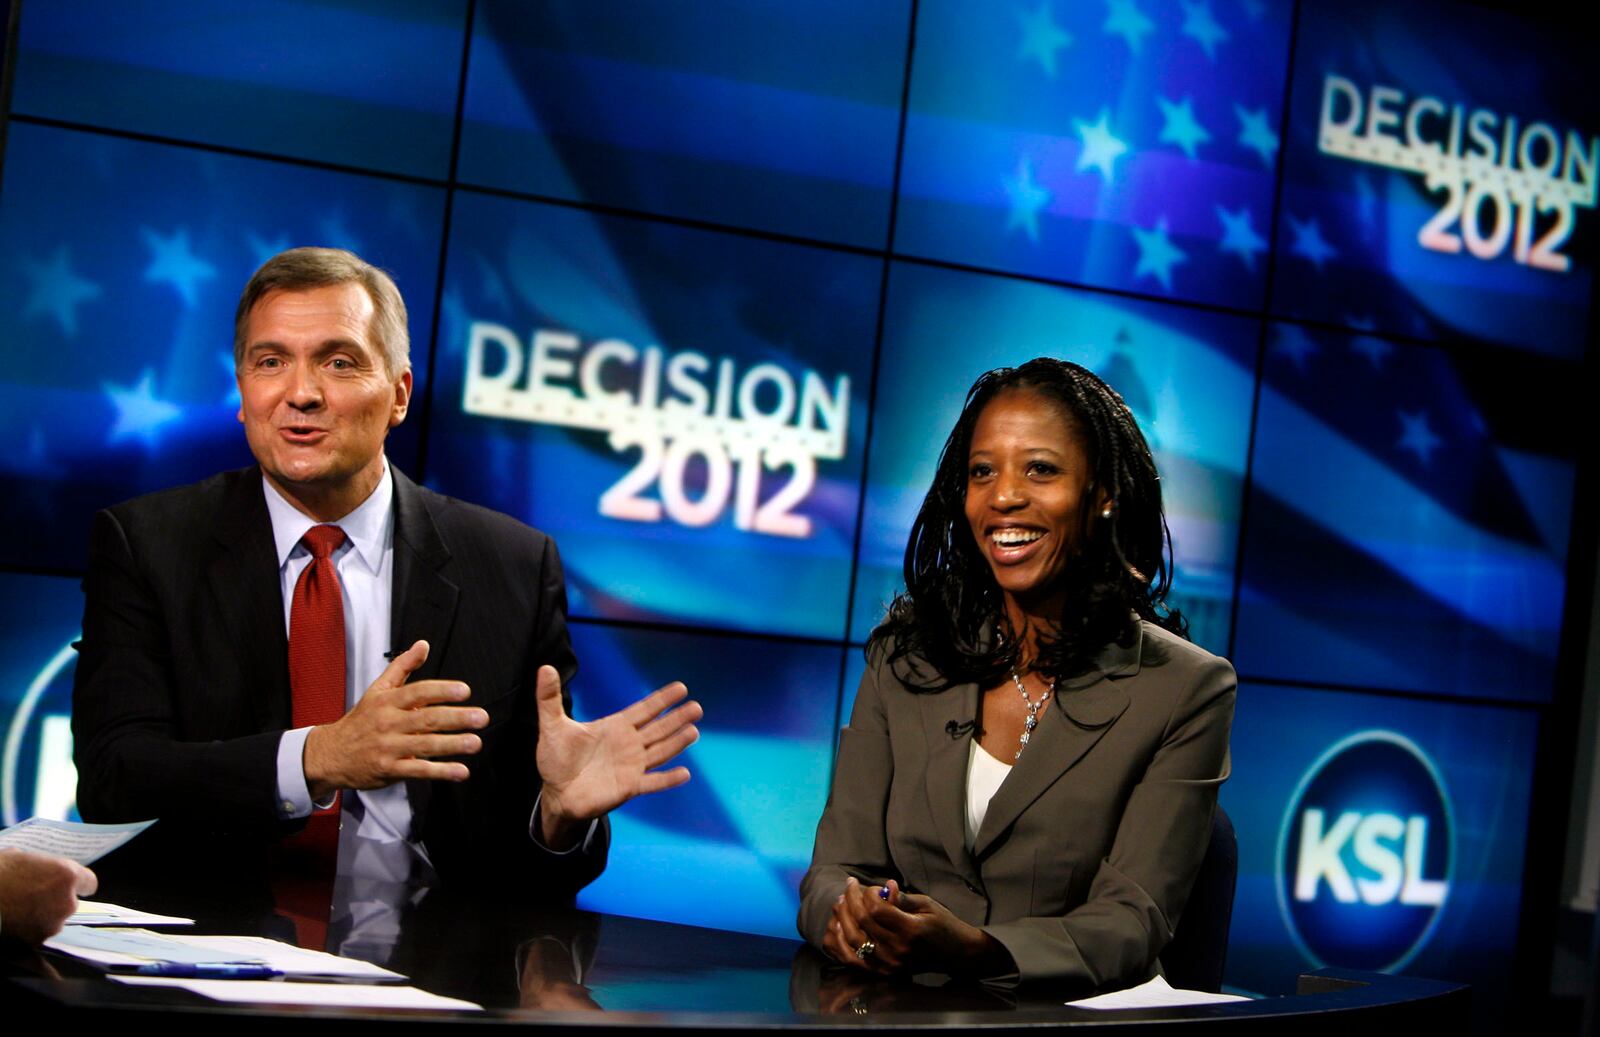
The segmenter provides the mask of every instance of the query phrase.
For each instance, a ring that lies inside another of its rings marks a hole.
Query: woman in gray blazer
[[[1170,579],[1170,552],[1154,460],[1123,399],[1086,368],[1041,358],[979,377],[949,438],[907,546],[905,591],[867,646],[869,665],[841,739],[833,785],[801,891],[800,931],[813,945],[847,966],[884,974],[937,972],[1003,983],[1050,981],[1082,989],[1123,987],[1149,978],[1177,923],[1207,845],[1218,786],[1226,777],[1236,681],[1231,665],[1188,642],[1184,618],[1164,603]]]

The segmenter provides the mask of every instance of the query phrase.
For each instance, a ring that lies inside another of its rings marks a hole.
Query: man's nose
[[[317,407],[322,401],[322,392],[319,375],[314,365],[296,365],[292,372],[287,394],[287,402],[298,409],[307,409]]]

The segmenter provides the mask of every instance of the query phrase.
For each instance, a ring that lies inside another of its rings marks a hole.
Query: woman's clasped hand
[[[845,890],[837,899],[825,939],[825,950],[839,962],[881,974],[940,972],[948,974],[981,973],[1006,956],[995,940],[980,929],[964,922],[931,897],[901,891],[896,880],[890,878],[886,886],[865,886],[852,877],[846,880]]]

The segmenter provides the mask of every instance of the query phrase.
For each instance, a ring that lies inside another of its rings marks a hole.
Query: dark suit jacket
[[[83,632],[75,680],[73,722],[80,813],[90,821],[162,820],[135,844],[208,843],[255,853],[304,823],[280,821],[276,803],[276,753],[280,734],[290,726],[291,699],[279,572],[260,471],[253,467],[133,500],[96,514],[92,529]],[[490,717],[479,754],[464,758],[472,775],[466,783],[409,782],[414,831],[444,879],[503,880],[503,888],[570,894],[604,867],[608,835],[603,823],[589,853],[553,855],[530,840],[527,824],[537,795],[535,673],[541,663],[556,666],[565,687],[577,669],[565,623],[566,599],[560,562],[550,538],[503,515],[419,488],[393,467],[395,512],[391,634],[396,649],[426,638],[432,650],[414,679],[463,680]]]
[[[1235,699],[1235,674],[1227,662],[1146,622],[1130,647],[1108,646],[1091,672],[1060,684],[1021,758],[993,797],[970,853],[964,834],[967,761],[980,690],[972,683],[935,693],[913,692],[886,662],[887,647],[877,645],[859,690],[850,724],[842,731],[833,786],[818,829],[812,866],[801,884],[800,932],[818,948],[847,875],[876,886],[894,877],[908,890],[928,894],[969,924],[981,926],[1011,953],[1021,981],[1049,980],[1086,988],[1125,985],[1150,977],[1179,917],[1207,847],[1218,787],[1228,774],[1228,740]]]

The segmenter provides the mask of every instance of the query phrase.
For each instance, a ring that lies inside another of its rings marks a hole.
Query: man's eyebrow
[[[325,340],[313,347],[313,353],[324,353],[343,350],[360,352],[363,348],[363,343],[346,337],[338,337]],[[244,351],[246,355],[265,350],[282,349],[286,348],[283,344],[275,340],[261,340],[247,345]]]

